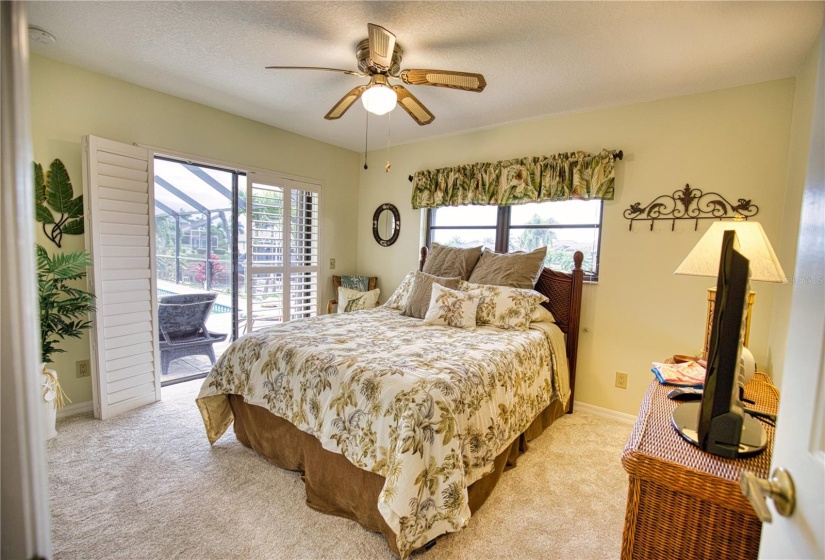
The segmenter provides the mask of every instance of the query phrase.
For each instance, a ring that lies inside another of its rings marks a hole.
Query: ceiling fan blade
[[[444,87],[468,91],[479,92],[483,91],[486,85],[486,81],[482,74],[452,71],[421,69],[410,69],[401,71],[400,76],[403,82],[413,85],[426,85]]]
[[[334,120],[340,118],[350,107],[354,103],[359,99],[368,86],[366,85],[362,85],[355,88],[349,92],[337,102],[335,106],[323,117],[328,120]]]
[[[383,27],[371,23],[368,24],[369,56],[373,65],[381,68],[388,71],[392,64],[392,57],[395,46],[396,36]]]
[[[356,76],[361,77],[367,77],[368,75],[359,72],[341,69],[330,68],[322,67],[313,67],[291,66],[267,66],[266,69],[274,69],[278,70],[282,69],[291,70],[317,70],[334,72],[347,74]]]
[[[431,123],[435,117],[428,109],[403,86],[399,85],[395,85],[391,87],[396,93],[399,105],[420,125],[426,125]]]

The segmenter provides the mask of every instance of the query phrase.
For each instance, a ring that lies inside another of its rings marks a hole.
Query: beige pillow
[[[476,319],[477,309],[480,299],[480,293],[476,291],[459,291],[446,288],[435,282],[432,286],[432,292],[429,307],[424,318],[424,323],[430,325],[437,325],[469,329],[473,331],[476,327]]]
[[[468,280],[473,283],[529,289],[533,289],[543,268],[543,261],[546,256],[547,247],[543,247],[528,253],[514,253],[500,254],[485,249]]]
[[[404,309],[416,272],[410,270],[387,301],[385,302],[384,307],[400,310]]]
[[[405,306],[401,314],[422,319],[424,318],[428,309],[432,291],[432,286],[435,282],[449,289],[458,289],[459,282],[462,281],[460,277],[447,278],[434,276],[423,272],[417,271]]]
[[[483,285],[466,282],[462,282],[460,287],[461,291],[480,291],[481,297],[477,311],[476,321],[479,326],[488,325],[507,330],[528,330],[534,312],[541,303],[548,300],[545,296],[533,290],[503,286]]]
[[[546,322],[555,323],[555,319],[553,315],[547,308],[540,304],[536,308],[532,314],[531,319],[531,323],[538,322]]]
[[[464,280],[468,280],[482,253],[482,246],[468,248],[452,247],[441,245],[436,243],[432,243],[432,247],[426,260],[423,268],[423,272],[437,276],[446,277],[453,277],[458,276]]]
[[[370,309],[376,306],[381,289],[375,289],[370,291],[364,292],[342,287],[338,287],[337,310],[338,313],[356,311],[366,309]]]

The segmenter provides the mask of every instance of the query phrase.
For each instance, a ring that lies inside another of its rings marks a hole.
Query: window
[[[579,201],[569,201],[533,203],[521,205],[500,207],[490,206],[473,206],[445,207],[428,210],[428,241],[451,246],[468,246],[481,245],[498,252],[531,251],[543,246],[549,246],[544,265],[561,270],[573,270],[573,253],[578,250],[584,254],[583,268],[585,272],[585,280],[594,281],[598,280],[598,265],[603,204],[601,200]]]

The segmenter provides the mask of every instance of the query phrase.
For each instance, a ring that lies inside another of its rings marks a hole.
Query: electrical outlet
[[[626,389],[628,381],[628,374],[624,372],[617,371],[616,374],[615,385],[617,388]]]
[[[76,377],[78,378],[89,377],[91,373],[90,369],[90,360],[81,360],[76,362]]]
[[[334,270],[336,266],[336,259],[334,258],[330,258],[329,261],[329,266],[330,270]]]

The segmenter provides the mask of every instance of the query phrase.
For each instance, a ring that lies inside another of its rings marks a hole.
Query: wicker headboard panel
[[[553,315],[559,328],[566,334],[567,354],[570,373],[570,384],[571,392],[569,408],[568,412],[572,412],[576,370],[583,278],[582,264],[583,260],[583,253],[577,250],[574,254],[574,270],[568,273],[553,270],[544,267],[534,289],[546,296],[549,301],[543,304]],[[427,257],[428,251],[427,247],[422,247],[420,251],[419,270],[422,270]]]

